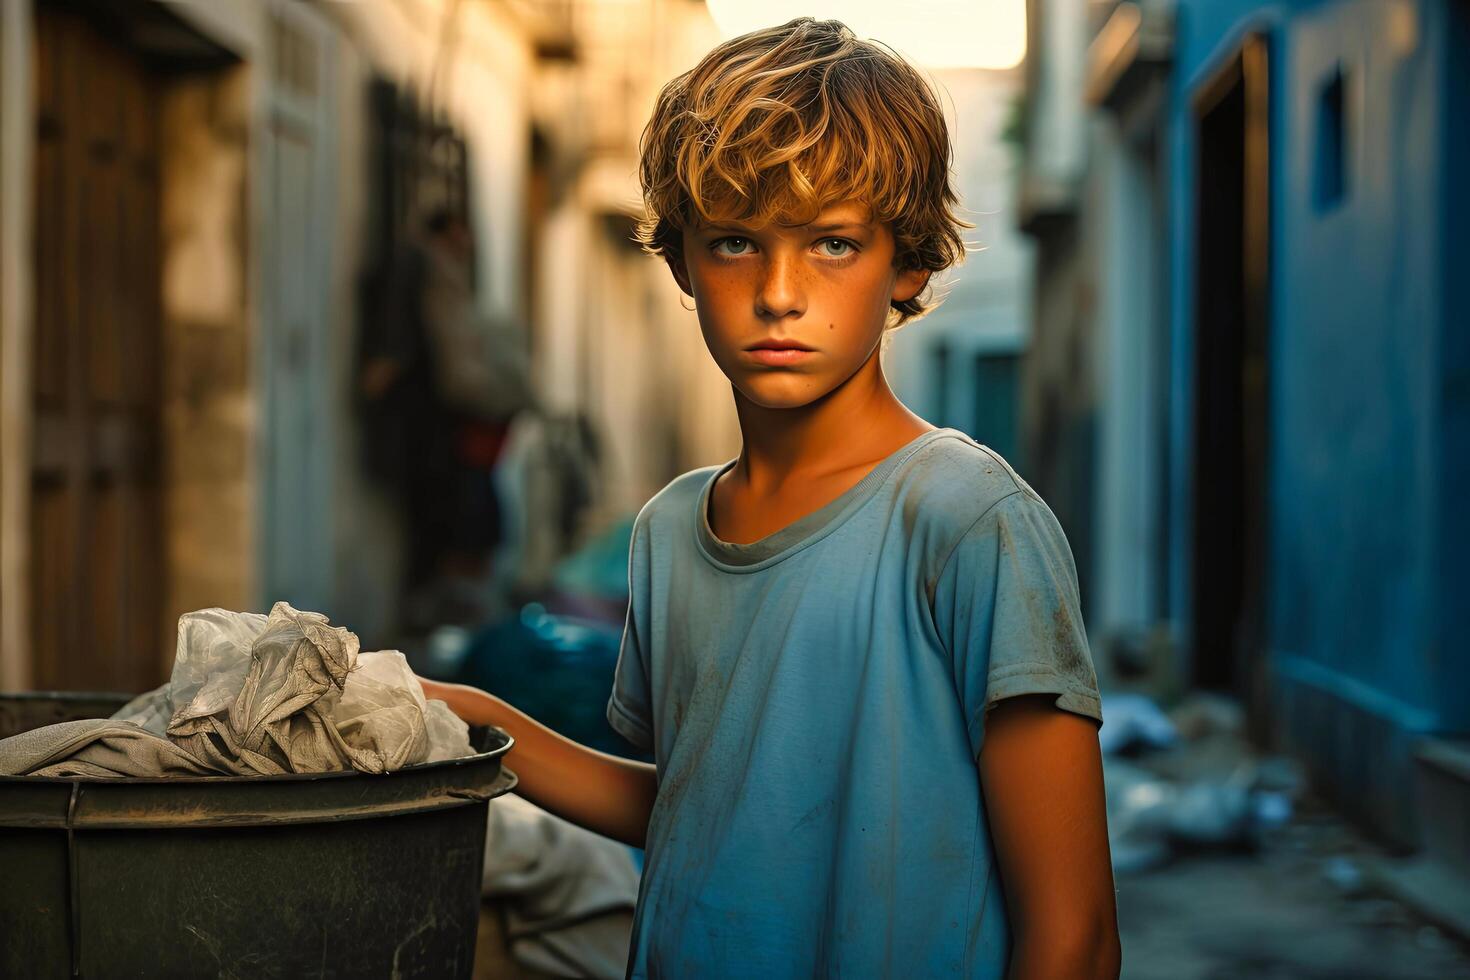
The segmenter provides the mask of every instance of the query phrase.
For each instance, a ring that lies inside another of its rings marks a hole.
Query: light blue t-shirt
[[[707,519],[709,490],[724,465],[680,476],[646,505],[635,523],[630,559],[630,607],[608,714],[612,727],[656,757],[659,779],[635,921],[629,975],[635,977],[1003,977],[1012,942],[976,767],[986,709],[1001,699],[1025,693],[1055,693],[1057,707],[1101,720],[1096,681],[1081,619],[1073,559],[1056,517],[1001,458],[954,429],[939,429],[915,438],[832,503],[758,542],[738,546],[715,538]]]

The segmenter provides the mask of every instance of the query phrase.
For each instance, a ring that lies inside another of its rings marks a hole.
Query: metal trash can
[[[119,779],[0,776],[0,977],[470,977],[473,966],[489,800],[515,786],[515,775],[501,766],[512,740],[498,729],[471,728],[475,756],[375,775],[354,772],[279,776]],[[68,719],[109,716],[128,700],[119,696],[47,693],[0,696],[0,737]]]

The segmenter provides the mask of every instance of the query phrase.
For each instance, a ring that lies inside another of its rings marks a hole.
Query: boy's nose
[[[757,314],[763,318],[781,319],[787,316],[799,315],[804,312],[805,304],[804,297],[797,278],[798,273],[792,260],[776,255],[767,260],[763,266],[756,298]]]

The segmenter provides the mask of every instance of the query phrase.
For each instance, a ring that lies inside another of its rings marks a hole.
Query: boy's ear
[[[931,274],[930,270],[924,269],[905,269],[898,272],[892,294],[892,300],[898,302],[905,302],[913,299],[924,289],[928,282]]]
[[[693,295],[687,268],[682,255],[671,255],[666,255],[666,261],[675,280],[682,292],[693,299]]]

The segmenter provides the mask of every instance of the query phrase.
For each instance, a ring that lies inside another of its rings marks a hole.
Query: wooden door
[[[159,682],[169,655],[160,632],[159,395],[158,145],[152,76],[140,58],[103,36],[78,15],[39,4],[36,14],[36,71],[34,415],[31,580],[33,683],[37,688],[139,691]]]

